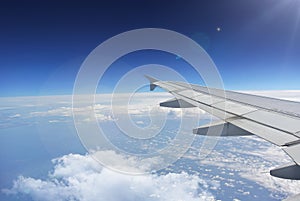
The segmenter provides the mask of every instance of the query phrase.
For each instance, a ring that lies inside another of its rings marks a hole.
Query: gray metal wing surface
[[[238,136],[254,134],[280,147],[290,156],[294,163],[287,166],[278,168],[270,171],[271,175],[282,178],[300,180],[300,103],[296,102],[266,97],[254,95],[231,91],[227,91],[174,81],[160,81],[146,75],[150,82],[150,89],[153,90],[157,85],[170,93],[176,98],[159,104],[164,107],[182,108],[191,107],[197,107],[210,113],[222,120],[221,122],[213,125],[202,126],[193,130],[194,134],[206,135],[208,128],[213,129],[222,126],[223,130],[216,136]]]

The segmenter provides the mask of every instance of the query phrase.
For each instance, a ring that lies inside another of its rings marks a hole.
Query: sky
[[[76,75],[83,61],[93,49],[106,40],[120,33],[134,29],[145,28],[160,28],[173,30],[191,38],[201,45],[207,52],[215,63],[221,75],[226,89],[235,90],[281,90],[300,89],[299,75],[300,71],[300,0],[279,1],[275,0],[253,0],[249,1],[229,0],[221,0],[201,1],[197,0],[183,1],[171,1],[143,0],[82,2],[84,1],[17,1],[13,0],[0,2],[0,75],[0,96],[4,97],[15,96],[30,96],[71,94]],[[109,78],[105,84],[103,92],[108,92],[112,90],[114,84],[123,73],[139,65],[146,64],[153,61],[167,65],[184,74],[190,82],[201,83],[176,55],[171,56],[166,54],[151,51],[138,53],[135,58],[130,56],[123,61],[117,61],[114,67],[105,75]]]
[[[191,38],[205,49],[213,60],[221,76],[226,89],[243,91],[248,90],[263,91],[262,95],[275,96],[286,92],[289,99],[299,101],[299,93],[279,90],[300,90],[300,0],[193,0],[185,1],[173,0],[167,1],[157,0],[57,1],[26,1],[8,0],[0,2],[0,109],[0,156],[1,162],[0,173],[0,201],[7,193],[11,200],[19,199],[24,200],[22,195],[38,200],[44,199],[53,200],[75,198],[73,199],[98,200],[101,195],[106,200],[113,196],[113,200],[119,200],[125,196],[138,200],[142,197],[152,201],[154,196],[161,196],[161,200],[169,200],[172,195],[174,199],[194,200],[201,196],[208,197],[214,196],[230,200],[240,196],[240,185],[246,197],[260,195],[257,199],[264,200],[273,200],[273,194],[285,197],[298,192],[299,183],[272,178],[269,174],[261,173],[290,162],[288,156],[278,148],[256,138],[236,138],[222,139],[210,161],[200,161],[196,152],[187,153],[183,161],[175,163],[170,173],[145,175],[140,177],[122,176],[105,168],[98,170],[94,161],[90,158],[78,137],[80,133],[74,128],[73,115],[77,110],[85,127],[91,130],[89,122],[94,118],[85,118],[89,114],[89,107],[75,107],[71,103],[71,96],[77,73],[88,55],[99,45],[117,34],[136,29],[147,28],[160,28],[174,31]],[[115,61],[105,73],[96,93],[111,93],[124,74],[142,65],[153,63],[167,66],[175,70],[191,83],[203,84],[203,80],[198,76],[189,63],[177,55],[155,50],[146,50],[130,53]],[[167,142],[164,137],[173,137],[172,126],[182,126],[178,122],[182,110],[160,108],[157,103],[162,99],[169,98],[170,94],[142,93],[136,97],[140,102],[133,102],[128,112],[125,104],[116,108],[120,116],[130,114],[136,126],[147,127],[147,122],[156,122],[146,115],[165,115],[170,119],[167,135],[157,135],[163,139],[154,140],[152,145],[141,147],[151,151],[159,146],[161,142]],[[100,94],[98,103],[95,108],[100,113],[95,116],[103,128],[124,153],[138,151],[127,138],[113,138],[121,133],[116,131],[118,125],[112,126],[115,120],[109,110],[111,102],[103,97],[109,96]],[[145,168],[133,157],[127,158],[111,153],[102,153],[109,159],[113,159],[124,168]],[[200,112],[191,108],[187,118],[196,120],[195,115]],[[199,151],[203,138],[196,138],[194,149]],[[201,113],[202,119],[197,126],[210,120],[210,116]],[[201,193],[195,198],[198,185]],[[188,127],[189,133],[197,125]],[[123,104],[120,98],[116,98],[118,104]],[[248,185],[242,185],[245,180]]]

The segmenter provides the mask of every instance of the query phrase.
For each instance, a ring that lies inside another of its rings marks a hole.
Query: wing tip
[[[144,75],[144,77],[148,79],[150,83],[150,91],[153,91],[155,89],[157,85],[153,83],[158,81],[159,81],[159,80],[148,75]]]
[[[159,81],[159,80],[155,78],[148,75],[144,75],[144,77],[148,79],[150,82],[151,83]]]

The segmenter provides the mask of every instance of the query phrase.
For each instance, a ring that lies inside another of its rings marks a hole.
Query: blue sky
[[[82,62],[89,53],[102,42],[115,35],[132,29],[153,27],[169,29],[187,35],[204,47],[214,61],[221,74],[226,89],[239,90],[257,90],[300,89],[300,83],[299,79],[300,69],[300,2],[296,0],[277,1],[273,0],[262,0],[240,1],[236,0],[188,1],[135,1],[72,2],[48,1],[12,1],[2,2],[0,8],[0,25],[1,29],[0,38],[0,96],[21,96],[65,94],[71,94],[74,80]],[[113,80],[117,80],[121,73],[142,64],[146,64],[155,57],[156,62],[169,65],[176,70],[185,69],[184,65],[173,56],[148,52],[148,54],[141,53],[138,58],[130,57],[125,61],[116,62],[120,67],[113,68],[107,76],[113,78],[105,83],[106,93],[113,88]],[[190,82],[202,83],[188,70],[184,70]],[[125,62],[127,67],[123,67]],[[217,31],[218,26],[221,30]]]

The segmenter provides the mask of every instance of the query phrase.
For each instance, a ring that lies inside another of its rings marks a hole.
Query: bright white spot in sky
[[[219,32],[221,31],[221,28],[219,27],[218,26],[216,30]]]

